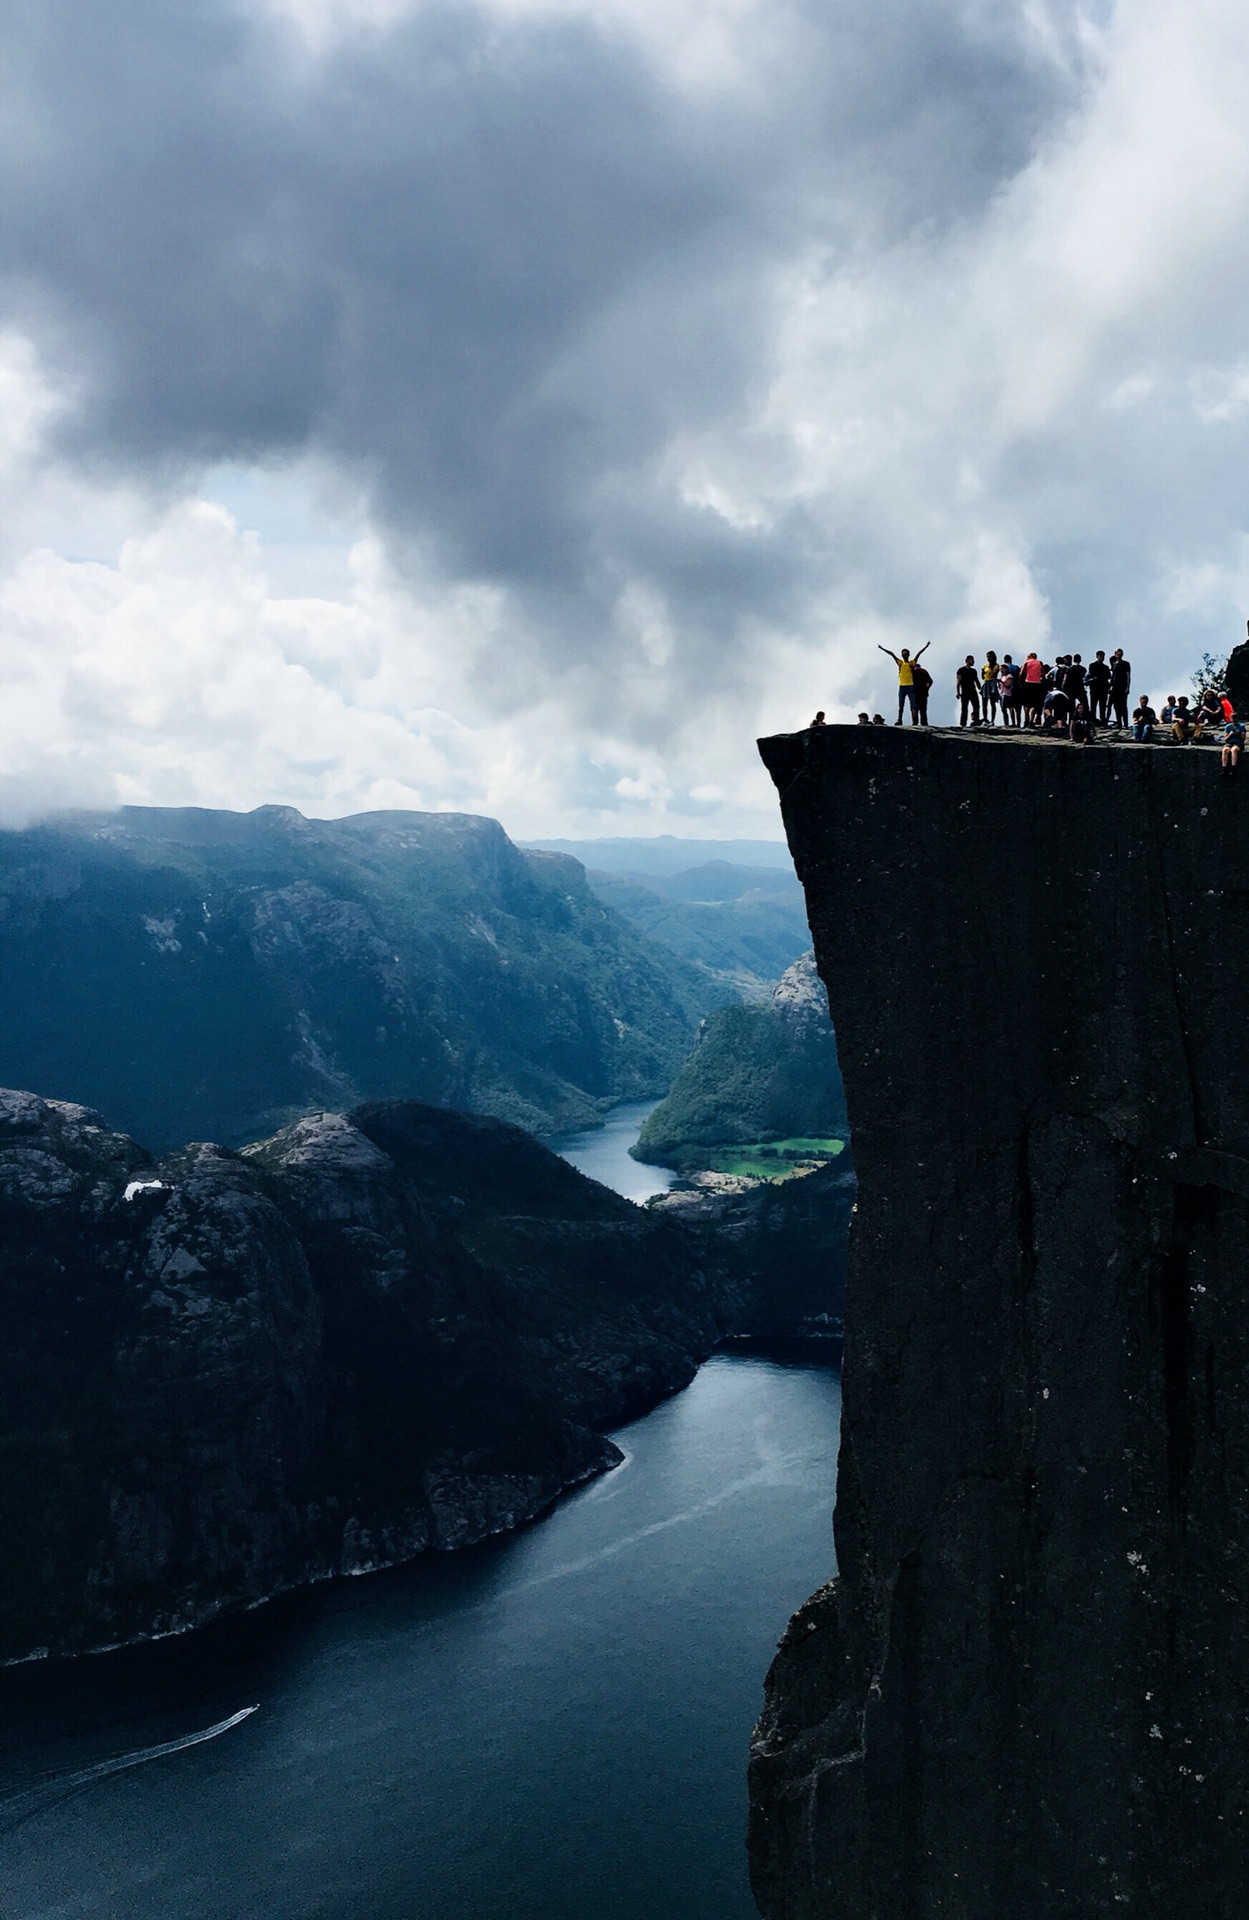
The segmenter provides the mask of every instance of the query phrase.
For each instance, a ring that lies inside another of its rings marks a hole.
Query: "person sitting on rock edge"
[[[1225,731],[1221,755],[1221,773],[1226,774],[1234,773],[1238,765],[1241,752],[1245,744],[1246,732],[1245,723],[1233,713],[1233,717],[1228,721]]]
[[[878,713],[872,715],[872,724],[882,726],[886,724],[884,717]]]
[[[1086,703],[1082,698],[1076,701],[1070,724],[1069,737],[1074,744],[1088,745],[1093,743],[1095,736],[1095,729]]]
[[[857,724],[862,726],[871,724],[870,715],[865,712],[860,712],[857,717]]]
[[[810,723],[810,729],[823,728],[826,724],[825,710],[818,710]]]
[[[1150,743],[1153,739],[1153,731],[1157,721],[1157,715],[1150,705],[1147,695],[1142,697],[1138,705],[1132,714],[1132,739],[1140,743]]]
[[[1180,743],[1187,743],[1192,738],[1194,717],[1190,710],[1187,696],[1178,696],[1173,708],[1171,730],[1173,738]]]

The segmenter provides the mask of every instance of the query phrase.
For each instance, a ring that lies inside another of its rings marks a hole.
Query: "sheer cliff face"
[[[752,1763],[752,1871],[757,1899],[768,1920],[1045,1917],[1123,1911],[1196,1920],[1242,1912],[1249,1857],[1246,1724],[1249,1719],[1249,1096],[1242,1061],[1249,946],[1249,774],[1221,780],[1216,754],[846,728],[761,743],[778,790],[836,1026],[860,1183],[847,1286],[843,1431],[835,1531],[840,1575],[794,1618],[773,1669]]]

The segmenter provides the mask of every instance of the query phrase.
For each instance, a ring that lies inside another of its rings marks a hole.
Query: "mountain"
[[[588,1125],[613,1101],[663,1092],[686,1052],[699,1015],[717,1000],[703,973],[644,937],[589,890],[581,864],[559,853],[518,849],[495,821],[466,815],[377,812],[334,821],[308,820],[291,808],[265,807],[251,813],[141,808],[62,817],[22,832],[0,832],[0,1080],[91,1104],[158,1148],[198,1136],[238,1144],[310,1109],[393,1095],[488,1112],[541,1132]]]
[[[157,1159],[84,1107],[3,1091],[0,1104],[0,1660],[99,1647],[180,1629],[308,1580],[395,1563],[429,1548],[455,1548],[524,1522],[572,1485],[622,1458],[603,1434],[687,1382],[723,1333],[750,1323],[737,1274],[708,1277],[698,1237],[591,1182],[526,1134],[499,1121],[395,1101],[306,1116],[243,1154],[202,1144]]]
[[[714,860],[759,869],[792,873],[792,859],[784,840],[701,840],[662,835],[651,837],[615,837],[581,840],[567,839],[525,840],[522,846],[560,852],[576,858],[586,866],[609,872],[624,872],[650,878],[672,876]]]
[[[646,1119],[635,1150],[638,1159],[684,1171],[713,1164],[707,1150],[736,1144],[844,1138],[848,1131],[844,1093],[826,996],[810,951],[787,968],[767,1005],[726,1006],[714,1012],[703,1022],[695,1045],[665,1098]]]
[[[661,943],[698,970],[721,1003],[765,997],[783,970],[808,947],[810,939],[802,890],[791,868],[751,867],[716,858],[674,873],[640,875],[587,868],[587,878],[597,897],[651,940]]]

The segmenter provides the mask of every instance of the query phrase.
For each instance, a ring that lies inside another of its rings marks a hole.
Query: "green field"
[[[773,1142],[705,1147],[696,1151],[699,1170],[713,1171],[745,1177],[781,1180],[810,1171],[840,1154],[846,1143],[843,1139],[831,1137],[794,1137]],[[694,1159],[695,1150],[690,1149],[689,1158]]]

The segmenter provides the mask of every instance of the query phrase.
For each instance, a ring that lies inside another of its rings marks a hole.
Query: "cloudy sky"
[[[876,648],[929,641],[939,689],[965,651],[1126,647],[1140,688],[1181,691],[1201,654],[1235,644],[1249,608],[1249,13],[1228,0],[198,0],[0,0],[8,62],[0,155],[0,818],[12,824],[59,805],[292,803],[320,815],[391,805],[490,811],[516,833],[777,832],[753,737],[890,699],[890,671]]]

